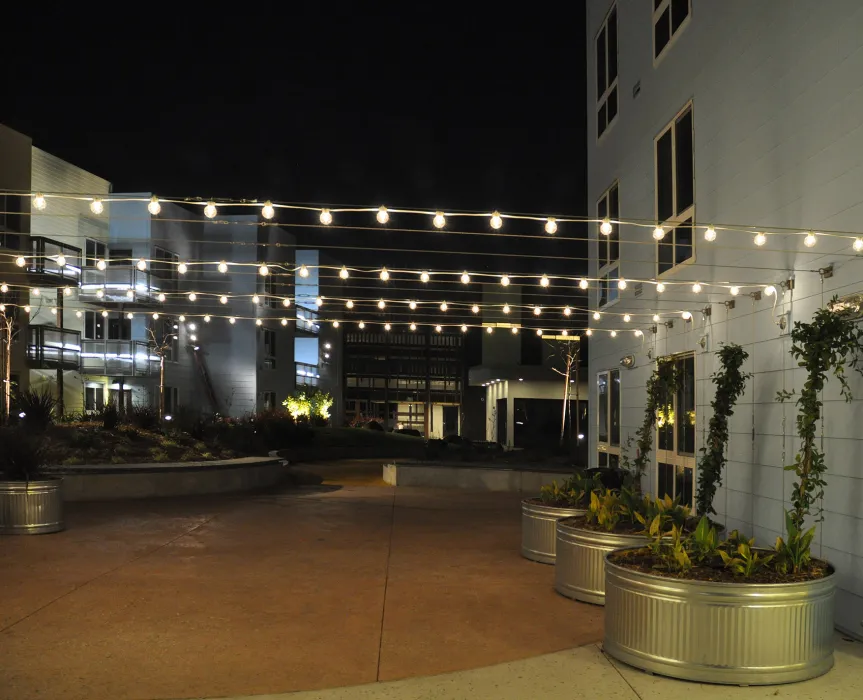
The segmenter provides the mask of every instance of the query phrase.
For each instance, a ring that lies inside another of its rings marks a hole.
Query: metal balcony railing
[[[30,240],[32,255],[28,261],[28,271],[32,273],[51,276],[61,279],[71,286],[77,286],[81,277],[81,249],[59,241],[39,236],[32,236]]]
[[[27,355],[30,366],[36,368],[60,368],[74,370],[79,369],[81,354],[80,333],[76,331],[56,328],[52,326],[32,325],[29,329],[29,339]]]
[[[160,292],[173,291],[175,286],[169,282],[171,289],[166,289],[163,281],[146,270],[142,271],[133,265],[112,265],[103,270],[92,268],[85,268],[82,272],[79,298],[83,301],[102,303],[131,303],[152,302],[157,300]],[[132,295],[128,295],[131,289]]]
[[[318,381],[320,377],[318,366],[300,362],[295,362],[296,386],[318,386]]]
[[[150,344],[144,341],[122,340],[84,340],[82,344],[81,359],[81,371],[90,374],[111,376],[140,377],[158,376],[159,372],[160,358],[154,352]]]
[[[296,330],[303,331],[315,334],[319,333],[320,327],[318,320],[318,312],[299,305],[296,308]]]

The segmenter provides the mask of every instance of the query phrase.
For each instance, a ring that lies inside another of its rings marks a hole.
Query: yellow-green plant
[[[743,541],[739,543],[734,551],[730,554],[720,548],[719,553],[726,567],[736,574],[745,577],[750,577],[757,573],[774,559],[775,554],[770,554],[765,556],[759,555],[758,551],[754,548],[754,538],[748,541]]]
[[[797,572],[807,569],[811,561],[811,545],[815,532],[815,525],[803,533],[799,530],[790,512],[786,512],[786,521],[787,541],[781,537],[777,537],[775,545],[776,569],[782,573]]]
[[[619,498],[618,493],[611,489],[605,489],[600,495],[595,491],[591,491],[589,508],[586,517],[587,522],[596,524],[608,531],[614,530],[624,512],[624,507]]]
[[[308,396],[305,391],[300,391],[296,392],[283,401],[283,405],[289,414],[296,420],[309,420],[316,417],[325,420],[330,419],[330,410],[334,401],[332,397],[327,393],[318,390]]]

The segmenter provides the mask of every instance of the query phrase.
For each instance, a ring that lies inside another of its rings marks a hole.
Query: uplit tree
[[[4,308],[0,313],[0,361],[2,365],[3,379],[3,423],[8,422],[11,410],[11,367],[12,345],[19,331],[18,325],[13,315]]]
[[[550,367],[553,371],[562,376],[564,381],[562,415],[559,442],[560,446],[564,445],[568,417],[571,431],[571,414],[572,386],[573,382],[578,388],[578,374],[580,351],[580,343],[578,338],[562,340],[556,340],[548,344],[555,350],[550,357],[555,363]],[[579,431],[578,420],[578,409],[576,406],[576,430]]]
[[[177,336],[171,332],[163,333],[159,338],[154,328],[151,325],[148,329],[152,351],[158,356],[160,361],[159,382],[159,401],[158,409],[160,422],[164,420],[165,410],[165,362],[166,356],[173,348],[173,341]]]

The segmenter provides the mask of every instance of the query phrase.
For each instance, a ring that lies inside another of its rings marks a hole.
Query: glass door
[[[620,370],[610,370],[597,373],[598,420],[597,433],[598,467],[618,468],[620,463]]]
[[[656,424],[657,483],[656,492],[659,497],[669,496],[679,499],[680,503],[694,508],[695,436],[696,424],[695,401],[695,359],[692,353],[659,360],[672,363],[671,382],[660,404]]]

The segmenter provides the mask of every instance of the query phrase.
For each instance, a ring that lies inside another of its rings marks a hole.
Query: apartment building
[[[797,232],[860,231],[863,202],[859,174],[863,157],[863,6],[852,0],[828,0],[824,2],[673,0],[588,0],[588,188],[597,218],[626,221],[590,233],[591,311],[597,313],[590,344],[591,466],[614,464],[643,417],[646,382],[658,358],[674,358],[683,382],[658,433],[644,488],[657,495],[670,494],[691,505],[698,480],[697,461],[709,420],[715,350],[724,342],[740,343],[750,355],[744,369],[753,374],[731,420],[727,467],[713,506],[728,529],[740,528],[768,547],[782,531],[794,474],[782,470],[796,452],[795,406],[775,402],[776,391],[800,388],[803,376],[790,354],[789,328],[796,321],[806,321],[832,297],[863,292],[863,264],[847,239],[816,235],[811,248]],[[859,636],[863,609],[863,475],[857,467],[863,399],[863,381],[856,374],[848,377],[857,400],[846,405],[833,381],[826,390],[822,440],[828,466],[824,521],[818,528],[814,553],[831,561],[838,570],[837,626]],[[751,231],[724,230],[720,223],[788,230],[788,235],[770,235],[766,245],[757,245]]]

